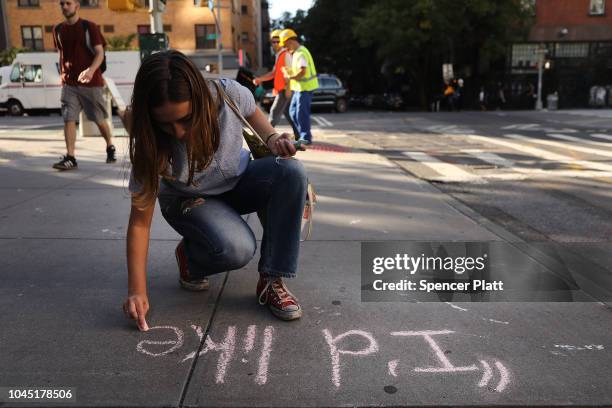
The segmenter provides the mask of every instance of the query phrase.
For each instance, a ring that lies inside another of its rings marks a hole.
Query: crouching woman
[[[301,317],[302,310],[297,300],[286,287],[282,279],[296,277],[301,221],[307,186],[305,171],[299,161],[290,158],[297,153],[290,135],[277,133],[257,106],[250,91],[232,80],[207,81],[189,59],[178,51],[169,50],[152,55],[143,62],[136,76],[130,114],[125,119],[129,133],[129,150],[132,167],[129,185],[132,198],[127,238],[128,295],[123,306],[125,314],[136,321],[140,330],[148,330],[146,315],[150,306],[147,294],[146,267],[150,230],[156,198],[159,202],[163,217],[182,237],[175,251],[181,287],[190,290],[204,290],[208,288],[208,275],[244,267],[256,253],[256,237],[241,215],[257,212],[263,227],[256,292],[259,303],[267,306],[274,315],[283,320],[292,320]],[[251,161],[249,151],[243,148],[242,125],[240,119],[224,101],[222,93],[226,94],[256,131],[260,134],[274,155]]]

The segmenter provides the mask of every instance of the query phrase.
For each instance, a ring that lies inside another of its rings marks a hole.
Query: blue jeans
[[[159,198],[162,214],[168,223],[184,238],[190,276],[195,279],[217,273],[241,268],[251,260],[256,250],[256,239],[252,231],[241,215],[257,212],[263,227],[263,232],[258,269],[260,273],[281,277],[296,277],[301,221],[306,196],[307,180],[304,168],[298,160],[282,159],[271,156],[251,161],[235,188],[225,193],[214,196],[190,197],[163,196]]]
[[[310,142],[312,142],[311,126],[310,121],[311,106],[313,91],[302,91],[300,92],[294,92],[290,103],[289,112],[292,119],[298,131],[299,137]]]

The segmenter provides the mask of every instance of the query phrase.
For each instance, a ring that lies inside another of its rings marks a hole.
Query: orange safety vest
[[[285,65],[285,57],[288,50],[284,49],[278,56],[275,64],[274,71],[274,88],[273,92],[275,96],[276,95],[284,90],[286,86],[286,82],[281,68]]]

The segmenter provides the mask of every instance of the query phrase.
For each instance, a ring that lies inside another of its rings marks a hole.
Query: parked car
[[[319,87],[313,94],[312,107],[328,107],[339,113],[347,112],[348,107],[348,94],[347,89],[343,86],[341,81],[334,75],[328,74],[318,74]],[[267,111],[268,111],[274,100],[274,96],[272,90],[268,90],[262,98],[262,104]]]

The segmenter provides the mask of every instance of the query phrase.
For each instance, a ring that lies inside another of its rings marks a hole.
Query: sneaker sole
[[[268,309],[270,310],[273,315],[282,320],[287,321],[295,320],[301,318],[302,314],[302,310],[301,308],[295,311],[287,311],[289,312],[281,311],[279,310],[269,306]]]
[[[179,277],[179,282],[182,288],[191,291],[201,291],[208,290],[209,288],[209,283],[208,279],[203,280],[196,283],[186,281],[180,278]]]
[[[53,165],[53,168],[62,171],[66,171],[75,170],[79,168],[76,166],[68,168],[64,167],[60,167],[60,166]]]

